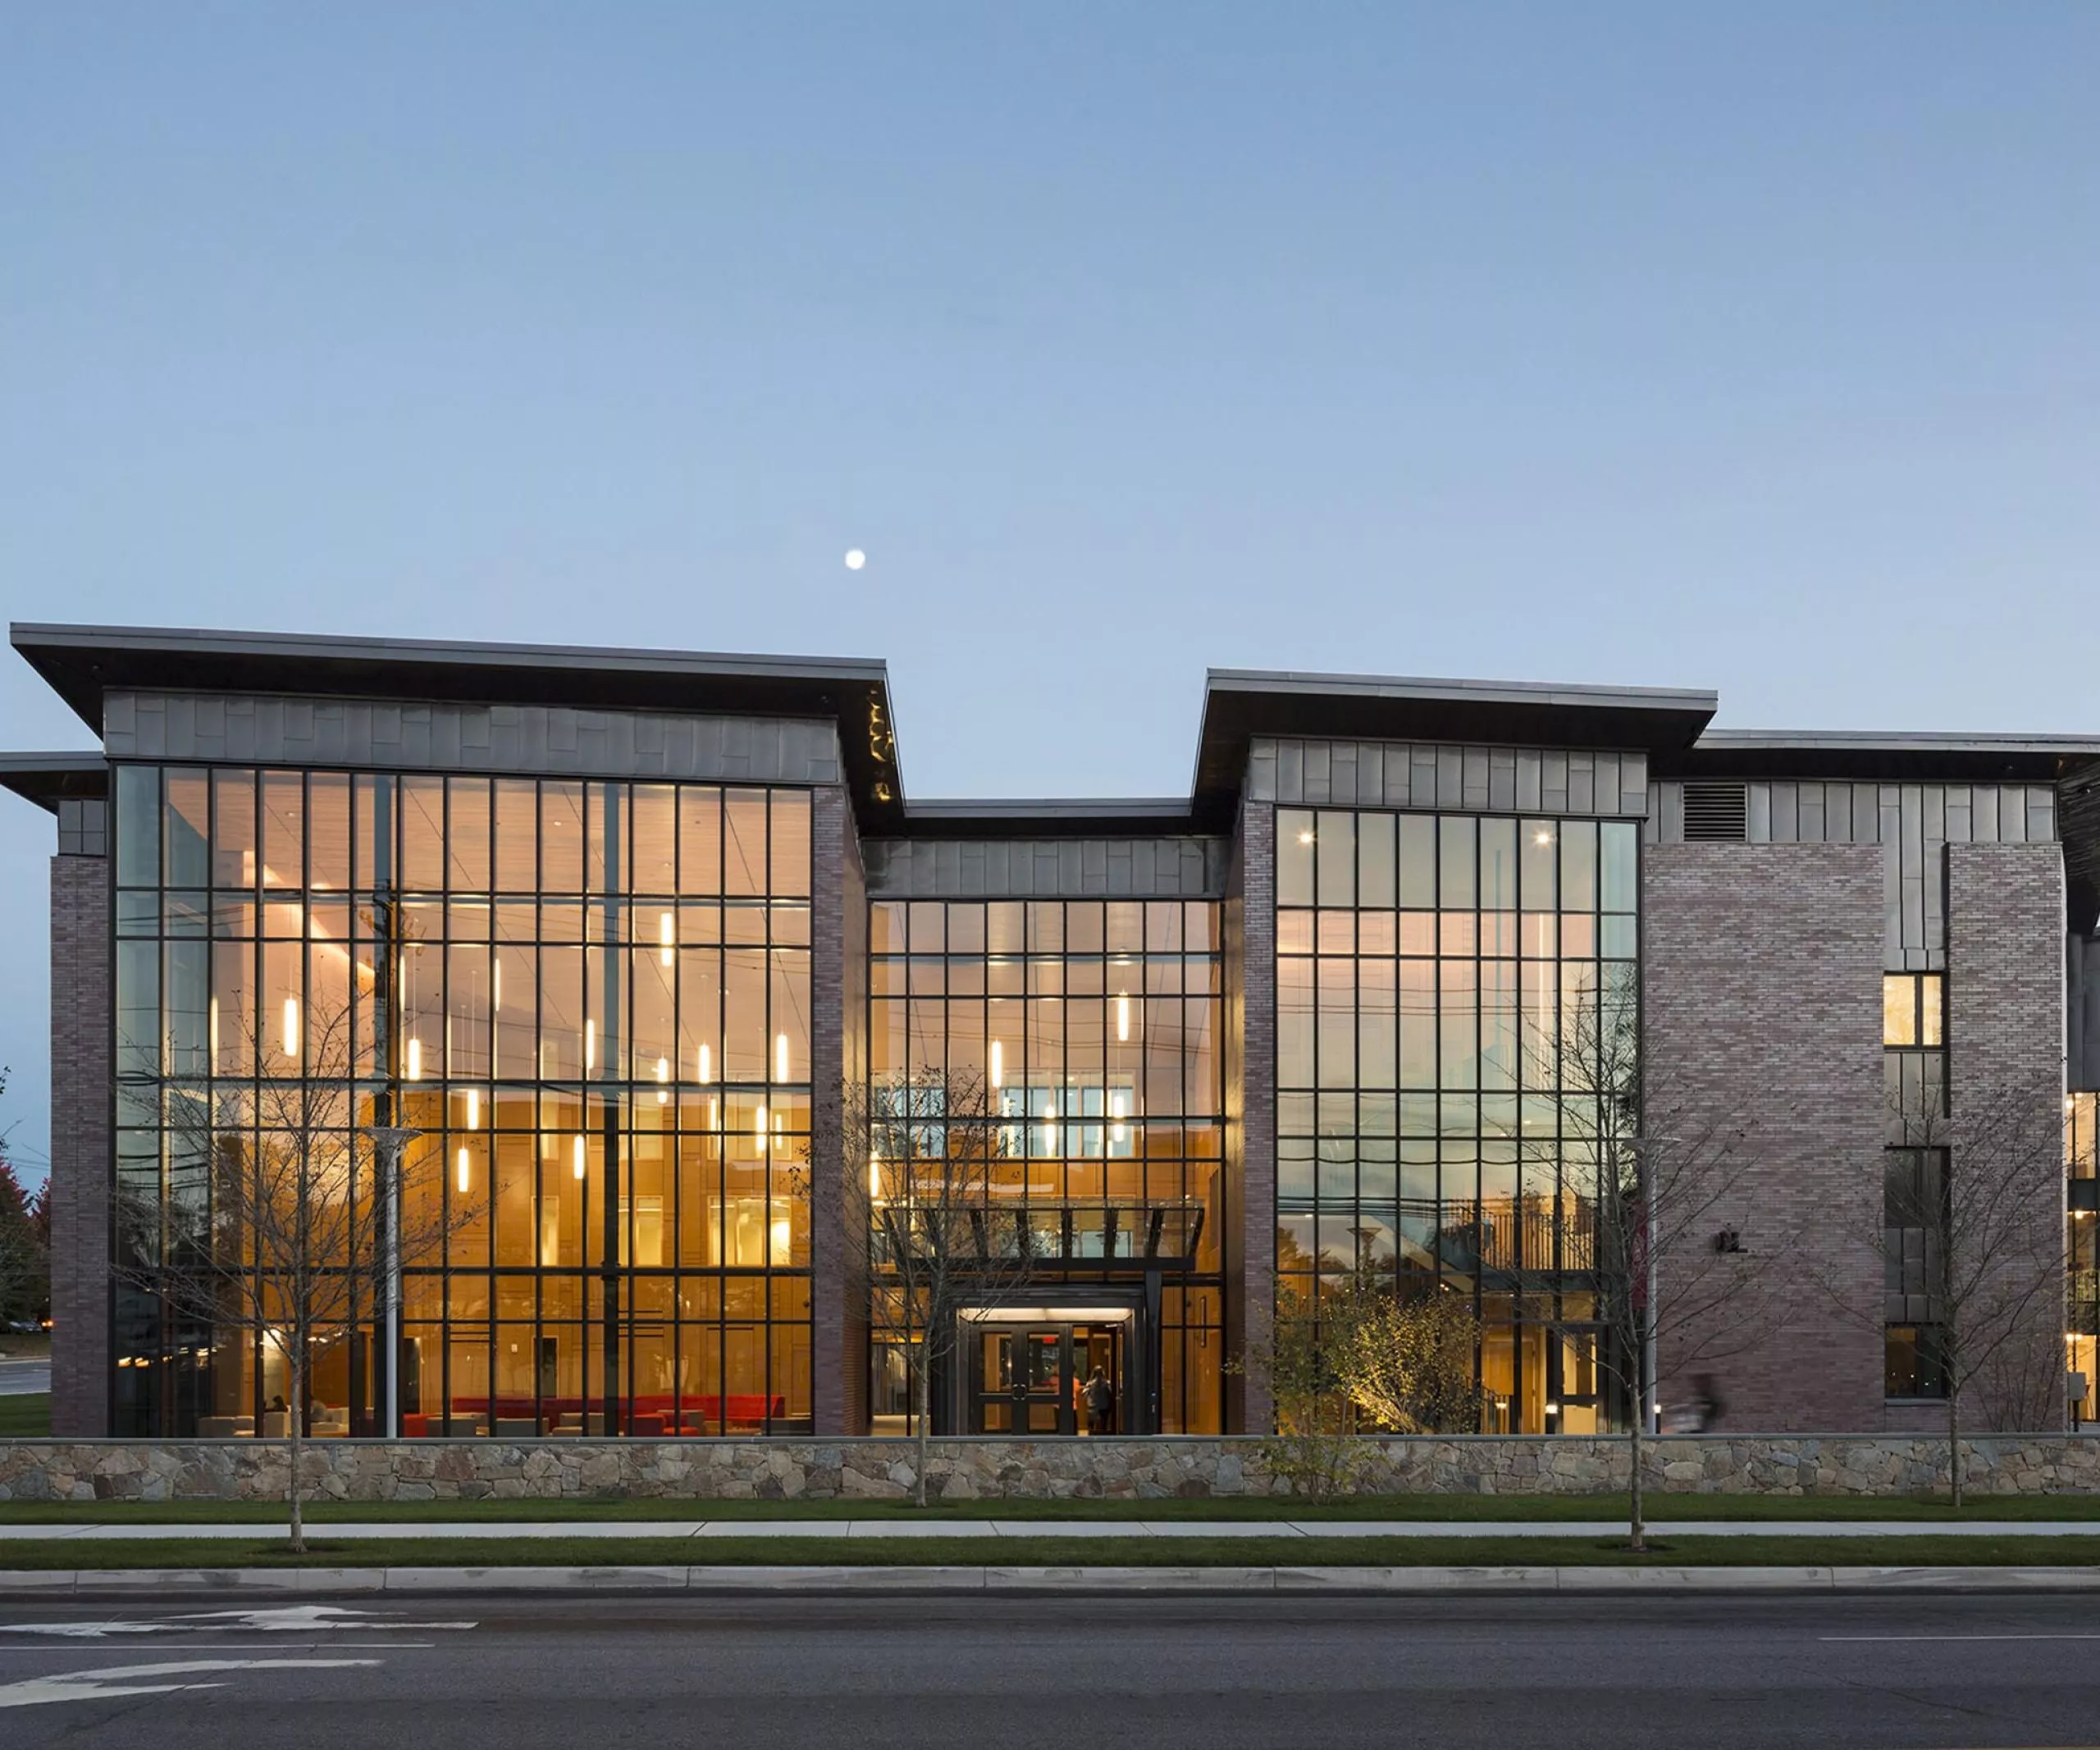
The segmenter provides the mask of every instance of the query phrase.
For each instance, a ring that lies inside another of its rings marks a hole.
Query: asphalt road
[[[1953,1747],[2100,1746],[2100,1604],[2078,1598],[1796,1599],[441,1599],[230,1610],[225,1599],[124,1606],[0,1605],[0,1743],[11,1747],[385,1746],[386,1750],[697,1744],[825,1750],[982,1750],[1138,1745],[1161,1750],[1417,1745],[1634,1749],[1649,1746]]]
[[[24,1360],[0,1360],[0,1396],[28,1395],[48,1392],[51,1388],[51,1369],[48,1359]]]

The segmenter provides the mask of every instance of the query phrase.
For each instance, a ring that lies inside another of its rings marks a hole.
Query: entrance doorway
[[[1125,1318],[1060,1320],[1052,1315],[1026,1320],[976,1318],[967,1323],[969,1430],[974,1433],[1069,1436],[1092,1432],[1097,1420],[1102,1433],[1121,1432],[1127,1428]],[[1085,1387],[1098,1369],[1108,1387],[1106,1405],[1099,1415],[1089,1412]]]

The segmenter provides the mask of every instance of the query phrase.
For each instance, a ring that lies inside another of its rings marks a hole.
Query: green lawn
[[[1685,1566],[2085,1566],[2100,1564],[2100,1538],[1999,1537],[1958,1539],[1886,1537],[1837,1540],[1745,1538],[1669,1539],[1645,1556],[1633,1556],[1617,1540],[1584,1538],[1239,1538],[985,1540],[936,1538],[905,1540],[797,1539],[791,1547],[767,1538],[605,1540],[582,1536],[543,1540],[379,1540],[329,1542],[322,1528],[304,1557],[290,1556],[280,1541],[142,1539],[112,1542],[21,1541],[0,1547],[0,1568],[12,1571],[272,1566],[352,1567],[674,1566],[692,1565],[1126,1567],[1637,1565]]]
[[[51,1398],[48,1393],[0,1396],[0,1439],[48,1437],[50,1433]]]
[[[1616,1520],[1628,1515],[1625,1496],[1532,1496],[1444,1494],[1359,1497],[1322,1506],[1285,1499],[1239,1497],[1144,1501],[1025,1500],[937,1502],[924,1512],[898,1501],[643,1499],[309,1503],[308,1515],[314,1522],[531,1521],[906,1519],[915,1518],[1083,1520],[1390,1519],[1423,1521]],[[1685,1519],[1929,1521],[1953,1516],[1945,1501],[1713,1495],[1649,1496],[1648,1518],[1656,1524]],[[120,1523],[131,1524],[273,1522],[285,1515],[282,1504],[186,1500],[167,1502],[0,1502],[0,1524]],[[2100,1494],[1975,1498],[1964,1505],[1961,1518],[1988,1520],[2093,1520],[2100,1530]],[[0,1398],[0,1406],[31,1400]]]

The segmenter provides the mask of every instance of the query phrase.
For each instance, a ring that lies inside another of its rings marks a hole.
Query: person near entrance
[[[1116,1399],[1115,1389],[1100,1367],[1096,1366],[1084,1384],[1084,1394],[1087,1413],[1089,1434],[1096,1436],[1107,1434],[1112,1431]]]

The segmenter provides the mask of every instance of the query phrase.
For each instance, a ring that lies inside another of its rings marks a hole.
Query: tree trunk
[[[1655,1388],[1646,1377],[1647,1350],[1637,1326],[1635,1368],[1637,1390],[1629,1420],[1629,1550],[1645,1553],[1645,1503],[1643,1469],[1646,1411]]]
[[[1964,1505],[1963,1464],[1960,1437],[1958,1405],[1960,1392],[1955,1382],[1950,1378],[1947,1395],[1948,1414],[1948,1440],[1952,1508],[1958,1512]]]
[[[917,1387],[918,1460],[915,1470],[914,1505],[923,1509],[928,1505],[927,1474],[930,1459],[930,1357],[922,1354],[915,1382]]]
[[[287,1418],[290,1437],[289,1519],[289,1547],[293,1553],[304,1554],[301,1484],[301,1464],[304,1449],[306,1391],[304,1345],[294,1340],[291,1348],[289,1372],[292,1387]]]

